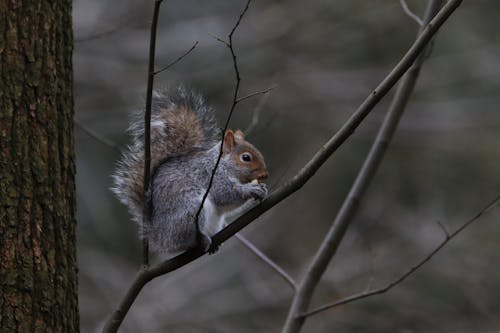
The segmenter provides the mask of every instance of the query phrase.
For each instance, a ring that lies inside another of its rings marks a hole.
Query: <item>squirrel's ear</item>
[[[234,134],[232,130],[227,130],[224,137],[223,146],[223,152],[227,154],[228,153],[230,153],[233,149],[235,145],[235,141]]]
[[[243,140],[245,136],[243,132],[241,130],[237,130],[234,132],[234,136],[238,138],[239,139]]]

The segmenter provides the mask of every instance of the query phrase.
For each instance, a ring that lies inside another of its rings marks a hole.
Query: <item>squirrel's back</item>
[[[220,140],[219,133],[216,123],[213,110],[205,104],[203,98],[198,94],[183,88],[179,88],[171,92],[154,92],[152,102],[151,129],[151,175],[162,162],[172,156],[182,155],[197,150],[205,150],[211,148]],[[116,194],[120,201],[128,207],[137,222],[141,220],[143,211],[144,143],[144,110],[133,115],[129,129],[132,138],[132,142],[123,153],[113,177],[114,184],[111,190]]]

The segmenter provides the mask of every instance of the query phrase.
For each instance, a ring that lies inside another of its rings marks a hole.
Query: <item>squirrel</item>
[[[221,130],[217,128],[213,109],[205,104],[204,99],[198,94],[181,87],[171,94],[155,91],[152,100],[151,129],[151,173],[149,189],[144,203],[144,123],[141,112],[132,118],[129,130],[133,142],[124,150],[113,175],[113,185],[111,189],[122,203],[127,206],[135,221],[141,224],[145,204],[149,213],[148,219],[141,231],[142,237],[146,237],[154,250],[172,253],[183,251],[200,246],[206,251],[211,249],[211,237],[223,228],[226,217],[259,200],[263,200],[267,194],[267,187],[262,181],[267,178],[268,174],[264,158],[260,151],[245,139],[244,133],[239,130],[226,130],[222,141]],[[221,150],[222,143],[222,154],[209,192],[196,222],[196,217]]]

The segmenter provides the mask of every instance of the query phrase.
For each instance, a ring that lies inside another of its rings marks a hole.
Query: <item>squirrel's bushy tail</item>
[[[158,166],[169,157],[174,155],[178,156],[199,149],[206,150],[216,144],[220,138],[213,111],[210,107],[206,106],[203,99],[200,95],[181,87],[172,92],[154,92],[152,102],[151,129],[151,176]],[[133,115],[129,129],[133,141],[124,151],[113,175],[113,185],[112,190],[121,202],[126,205],[136,221],[141,221],[143,210],[144,147],[144,112],[142,111]]]

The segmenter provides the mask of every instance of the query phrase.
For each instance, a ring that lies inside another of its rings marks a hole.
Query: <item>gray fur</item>
[[[150,168],[154,171],[162,161],[173,154],[183,154],[195,149],[208,149],[218,142],[220,133],[216,123],[213,110],[206,105],[201,95],[181,87],[172,92],[154,92],[152,101],[151,132],[152,162]],[[124,151],[113,175],[113,185],[111,189],[122,203],[127,206],[135,221],[139,223],[142,221],[143,209],[143,185],[144,163],[144,109],[132,115],[128,131],[133,140]],[[176,135],[171,129],[153,125],[163,122],[161,118],[163,112],[174,112],[181,107],[186,107],[194,113],[201,124],[203,141],[197,146],[184,147],[184,151],[173,151],[174,147],[169,147],[167,143],[175,141]],[[156,153],[153,148],[157,149]]]
[[[230,155],[223,155],[218,168],[210,191],[199,218],[199,224],[201,235],[197,236],[196,216],[220,151],[220,132],[216,125],[213,109],[205,105],[201,96],[179,87],[172,95],[155,91],[152,102],[151,135],[151,167],[152,173],[150,190],[147,200],[151,214],[149,223],[141,230],[142,235],[147,237],[154,249],[169,252],[177,252],[200,245],[207,249],[210,245],[212,235],[221,229],[224,223],[224,214],[252,199],[262,199],[268,194],[265,184],[247,183],[254,178],[253,170],[246,170],[235,164]],[[143,110],[133,116],[129,130],[132,137],[132,142],[123,153],[113,176],[114,185],[112,189],[120,201],[128,207],[135,221],[141,223],[143,213],[144,127]],[[265,168],[262,156],[252,145],[245,141],[244,145],[253,149]],[[202,244],[197,243],[201,239]]]
[[[207,149],[213,146],[220,138],[219,130],[215,118],[213,109],[205,104],[203,97],[195,92],[179,86],[175,91],[154,91],[152,98],[152,107],[151,124],[159,120],[163,110],[176,109],[183,106],[194,112],[203,125],[205,141],[197,148]],[[142,148],[144,141],[144,110],[141,110],[133,114],[128,131],[132,135],[134,143],[139,143]],[[168,130],[166,133],[161,135],[161,140],[168,140]]]
[[[197,230],[195,222],[196,214],[201,204],[202,198],[208,187],[211,174],[220,150],[220,144],[217,144],[208,151],[200,151],[193,155],[173,157],[159,166],[153,178],[152,189],[152,213],[150,227],[144,230],[145,234],[153,243],[157,249],[169,252],[182,251],[197,245]],[[213,202],[221,219],[226,211],[243,204],[250,199],[263,199],[268,192],[264,184],[241,184],[237,178],[228,176],[234,174],[232,161],[227,157],[223,157],[220,162],[211,189],[199,218],[199,225],[201,230],[207,229],[206,223],[218,223],[222,226],[222,222],[207,219],[207,202]],[[204,233],[203,238],[203,246],[208,249],[211,234]]]

